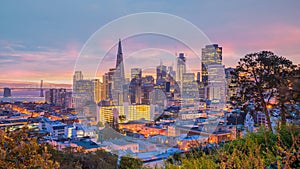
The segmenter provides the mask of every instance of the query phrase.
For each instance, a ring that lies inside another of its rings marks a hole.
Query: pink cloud
[[[273,51],[276,55],[281,55],[293,61],[298,65],[300,62],[300,28],[289,25],[276,24],[272,25],[266,25],[258,26],[254,29],[245,27],[242,25],[237,25],[233,26],[233,29],[236,29],[236,33],[233,35],[229,35],[223,32],[217,37],[221,40],[217,42],[223,47],[223,58],[225,65],[235,66],[238,60],[246,54],[256,52],[263,50],[268,50]]]
[[[9,51],[4,50],[0,51],[0,56],[5,59],[0,59],[1,64],[0,71],[5,72],[0,75],[0,79],[12,80],[16,80],[33,81],[43,79],[48,79],[52,81],[58,80],[62,81],[64,80],[70,83],[72,78],[72,72],[73,74],[75,60],[79,52],[78,45],[74,44],[68,44],[64,49],[60,50],[54,49],[50,49],[46,47],[37,47],[38,50],[34,51],[20,50],[13,48]]]

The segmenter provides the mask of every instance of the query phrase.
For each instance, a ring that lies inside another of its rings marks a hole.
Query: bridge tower
[[[40,87],[40,97],[44,97],[43,86],[43,80],[41,80]]]
[[[7,87],[4,88],[3,97],[11,97],[12,96],[11,93],[11,89]]]

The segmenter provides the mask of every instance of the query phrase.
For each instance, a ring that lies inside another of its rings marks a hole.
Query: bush
[[[275,134],[268,130],[262,128],[256,133],[250,133],[242,139],[237,140],[227,143],[215,151],[207,151],[199,150],[179,159],[180,162],[174,162],[174,158],[172,158],[166,162],[166,168],[172,169],[179,168],[183,169],[186,168],[194,168],[198,169],[207,168],[224,168],[228,169],[249,168],[272,168],[276,167],[287,168],[300,168],[300,155],[299,150],[300,141],[299,126],[286,126],[278,130]]]

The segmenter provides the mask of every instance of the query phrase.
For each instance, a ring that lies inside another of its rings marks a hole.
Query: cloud
[[[223,58],[225,65],[230,66],[235,66],[238,60],[246,54],[256,52],[263,50],[269,50],[274,52],[275,54],[283,56],[295,62],[296,63],[300,63],[300,28],[293,25],[279,24],[274,24],[270,25],[259,25],[252,27],[248,27],[245,25],[231,25],[230,28],[234,34],[227,34],[223,32],[216,32],[217,35],[213,35],[221,39],[217,42],[223,47]]]
[[[163,2],[142,0],[137,2],[129,0],[121,1],[96,1],[88,3],[84,1],[75,2],[68,0],[58,3],[54,1],[49,2],[29,0],[25,2],[6,1],[1,3],[0,10],[1,29],[0,34],[0,63],[1,79],[14,79],[21,78],[25,80],[45,78],[54,79],[71,79],[77,55],[86,40],[97,30],[109,22],[120,17],[138,12],[163,12],[173,14],[186,19],[203,30],[213,43],[217,43],[223,47],[223,63],[227,66],[235,66],[238,60],[247,53],[263,50],[271,50],[278,54],[286,57],[299,64],[300,60],[300,22],[296,21],[300,17],[298,0],[292,0],[288,3],[279,1],[268,0],[259,2],[234,0],[230,2],[224,1],[215,1]],[[171,39],[165,38],[143,37],[124,38],[123,49],[125,59],[133,53],[148,48],[160,48],[175,53],[184,52],[187,56],[188,65],[194,65],[196,70],[199,66],[197,55],[181,44]],[[105,59],[106,66],[98,68],[103,72],[115,65],[116,53],[116,46],[112,46]],[[141,59],[151,60],[155,65],[160,63],[155,57],[163,57],[164,53],[156,54],[150,52],[135,56]],[[94,46],[95,50],[115,40],[108,38],[103,43]],[[88,56],[98,58],[97,52],[90,52]],[[199,44],[196,52],[201,55],[201,50],[204,46]],[[117,30],[121,32],[129,25],[124,25]],[[182,33],[188,33],[183,28]],[[67,7],[72,3],[72,8]]]
[[[1,64],[0,71],[5,73],[0,74],[0,79],[15,79],[32,80],[48,78],[53,80],[58,79],[62,80],[64,77],[67,82],[71,80],[74,67],[75,60],[77,56],[78,52],[77,46],[71,43],[66,45],[65,49],[61,50],[53,49],[46,47],[36,46],[26,46],[22,44],[22,50],[19,50],[19,46],[12,43],[8,42],[1,41],[1,43],[6,43],[7,45],[0,49],[0,62]],[[8,48],[6,47],[9,46],[9,50],[3,50]],[[31,50],[25,50],[29,48]]]

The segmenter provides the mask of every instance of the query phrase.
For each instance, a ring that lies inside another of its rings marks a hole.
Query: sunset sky
[[[192,1],[160,1],[140,0],[136,1],[130,0],[119,1],[115,0],[103,1],[79,1],[69,0],[39,1],[29,0],[25,1],[9,0],[2,0],[0,6],[0,81],[10,80],[25,81],[41,81],[71,83],[75,62],[83,46],[91,35],[106,24],[120,17],[141,12],[160,12],[167,13],[181,17],[192,23],[205,33],[212,43],[217,43],[223,47],[223,62],[227,67],[236,65],[238,60],[247,53],[263,50],[270,50],[291,60],[296,64],[300,64],[300,1],[296,0],[283,1],[277,0],[254,1],[250,0],[212,1],[202,1],[198,0]],[[124,40],[123,45],[124,57],[131,55],[133,57],[155,57],[156,51],[144,51],[140,53],[134,53],[138,46],[142,48],[152,48],[151,44],[163,46],[167,51],[160,50],[157,55],[165,53],[166,59],[173,53],[184,51],[176,42],[162,38],[145,36],[141,38],[135,37],[131,39]],[[111,53],[116,54],[116,48],[112,48]],[[199,54],[204,46],[199,46]],[[157,65],[161,61],[156,58]],[[113,56],[110,61],[115,62]],[[160,44],[156,43],[159,38]]]

